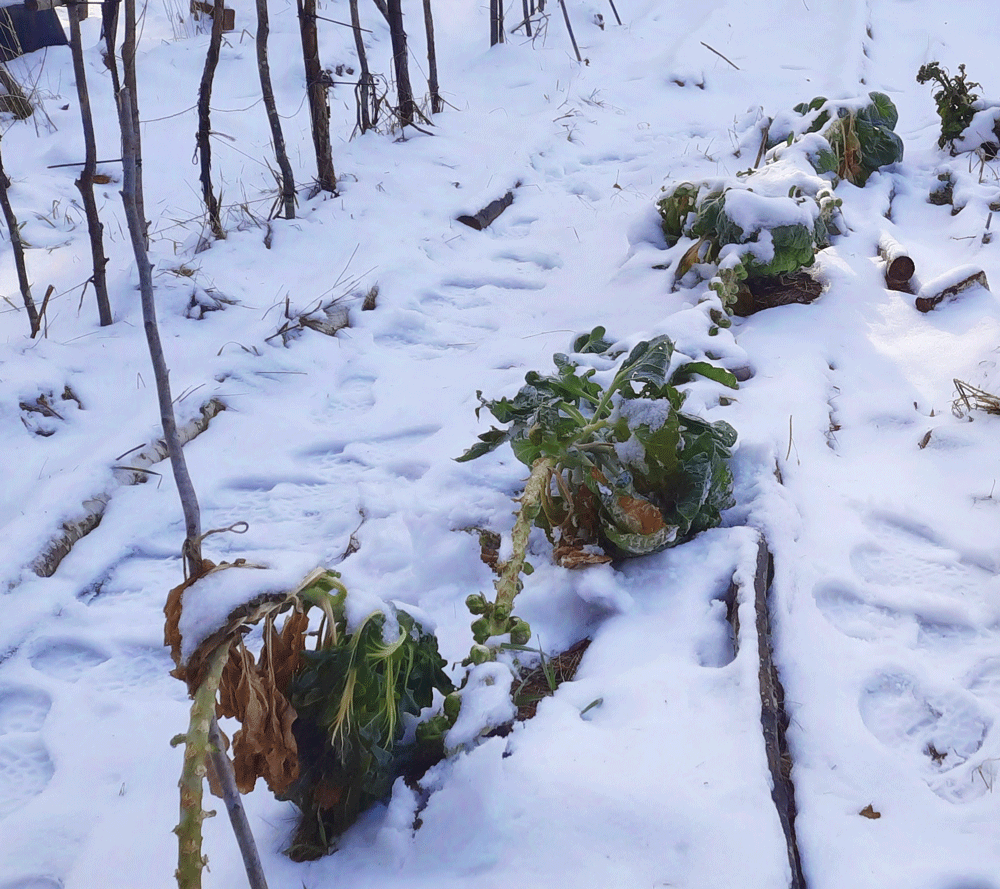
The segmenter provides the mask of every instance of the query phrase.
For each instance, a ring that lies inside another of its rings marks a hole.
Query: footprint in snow
[[[851,555],[852,566],[863,579],[873,584],[891,586],[904,586],[916,592],[947,594],[951,597],[959,597],[967,593],[980,593],[993,576],[993,570],[988,570],[962,554],[943,546],[931,530],[914,524],[901,517],[883,516],[872,520],[873,540],[855,548]]]
[[[35,644],[33,653],[29,655],[29,661],[36,670],[51,677],[65,681],[75,682],[88,670],[101,664],[108,660],[108,655],[89,645],[75,640],[61,639],[44,639]]]
[[[54,774],[54,765],[39,734],[51,707],[51,698],[42,690],[18,686],[0,687],[0,821],[43,792]]]
[[[491,286],[501,290],[543,290],[546,285],[543,281],[529,277],[502,276],[477,274],[464,276],[454,276],[443,281],[441,286],[471,290],[477,290],[483,287]]]
[[[0,736],[14,734],[36,732],[40,730],[51,708],[52,702],[51,697],[42,690],[25,687],[7,687],[0,690]]]
[[[929,787],[942,798],[955,803],[967,802],[980,797],[990,790],[993,777],[983,774],[984,763],[978,756],[993,722],[971,695],[958,691],[926,689],[914,676],[895,671],[877,676],[862,691],[859,708],[863,722],[875,737],[885,745],[896,750],[916,764]]]
[[[531,264],[546,272],[560,268],[564,265],[562,259],[555,255],[541,251],[531,250],[511,251],[507,250],[497,253],[493,258],[498,261],[507,261],[519,264]]]
[[[60,880],[47,876],[30,876],[21,878],[0,885],[0,889],[63,889],[64,883]]]
[[[976,641],[985,631],[973,625],[971,609],[992,599],[997,591],[996,572],[980,564],[972,557],[942,546],[931,530],[892,516],[882,516],[869,520],[873,536],[851,550],[850,562],[861,583],[827,582],[816,587],[814,597],[821,612],[838,629],[850,637],[872,641],[893,640],[914,647],[957,647]]]
[[[1000,657],[993,656],[982,660],[969,671],[965,679],[965,687],[979,698],[1000,710]]]
[[[813,594],[820,611],[829,622],[841,632],[852,638],[870,641],[894,640],[908,642],[915,642],[917,630],[914,615],[883,604],[870,602],[862,592],[848,583],[828,582],[817,586]]]

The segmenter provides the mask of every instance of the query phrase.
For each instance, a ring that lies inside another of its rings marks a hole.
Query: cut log
[[[915,271],[915,264],[905,248],[897,241],[888,234],[883,233],[880,238],[878,246],[879,255],[885,263],[884,276],[887,289],[903,292],[912,292],[910,283]]]
[[[457,217],[457,221],[479,231],[484,230],[504,212],[513,203],[514,197],[512,191],[508,191],[502,198],[493,201],[474,215],[464,215]]]
[[[69,554],[76,542],[84,538],[99,525],[113,494],[113,489],[93,495],[83,502],[80,512],[62,523],[62,530],[47,543],[31,563],[30,567],[39,577],[49,577],[54,574],[62,560]],[[116,482],[120,485],[133,485],[145,482],[149,476],[147,468],[167,458],[168,454],[167,445],[163,439],[157,439],[130,455],[127,465],[115,465],[113,469]],[[212,418],[226,408],[225,404],[217,399],[212,399],[202,405],[198,416],[177,429],[182,446],[192,440],[207,429]]]
[[[989,291],[989,285],[984,271],[975,267],[965,266],[939,277],[921,287],[915,302],[915,307],[920,311],[925,313],[929,312],[943,302],[955,299],[962,293],[975,287],[981,287]]]

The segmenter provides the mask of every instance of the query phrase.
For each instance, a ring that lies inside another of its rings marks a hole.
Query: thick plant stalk
[[[358,5],[358,0],[349,0],[352,27],[359,62],[360,76],[357,89],[358,113],[358,122],[359,131],[363,134],[373,127],[373,123],[369,111],[372,84],[372,80],[368,66],[367,57],[362,34]]]
[[[400,0],[387,0],[394,69],[397,89],[397,113],[402,127],[413,124],[416,111],[408,71],[408,54],[407,43]]]
[[[0,201],[6,222],[14,255],[14,260],[23,301],[28,315],[32,339],[36,336],[40,327],[40,318],[32,297],[24,256],[23,244],[20,237],[18,223],[8,196],[8,190],[10,182],[5,173],[2,161],[2,152],[0,152]]]
[[[256,47],[259,77],[262,91],[262,96],[271,131],[276,160],[280,171],[280,190],[284,219],[295,219],[295,188],[293,174],[286,150],[283,134],[274,96],[268,58],[269,14],[266,0],[256,0],[258,24],[256,38]]]
[[[209,44],[199,90],[198,103],[198,120],[197,144],[200,163],[200,177],[203,198],[213,236],[217,239],[225,239],[226,235],[221,223],[219,204],[214,194],[211,181],[210,110],[211,96],[216,68],[218,64],[221,46],[224,10],[223,0],[215,0],[212,15],[212,26]]]
[[[423,4],[428,60],[428,84],[430,95],[432,113],[437,114],[442,110],[442,102],[439,88],[433,20],[431,4],[431,0],[423,0]]]
[[[144,226],[138,211],[136,200],[136,169],[138,165],[137,150],[129,90],[126,86],[119,94],[119,121],[122,132],[123,180],[122,197],[139,278],[144,326],[155,378],[163,432],[185,520],[186,536],[183,547],[185,573],[191,579],[202,575],[200,510],[181,445],[173,410],[168,371],[159,335],[156,317],[152,278],[152,269],[144,243]]]
[[[555,458],[541,457],[534,463],[520,499],[520,507],[511,533],[512,553],[511,557],[506,563],[499,579],[496,584],[496,605],[510,608],[519,590],[519,578],[524,568],[528,543],[531,529],[541,509],[542,497],[556,463]]]
[[[194,695],[187,734],[174,739],[185,743],[182,773],[179,783],[180,793],[180,819],[175,831],[178,837],[178,867],[176,873],[178,889],[201,889],[201,873],[206,861],[202,854],[202,822],[207,816],[203,809],[205,762],[210,753],[210,733],[215,720],[216,697],[223,670],[228,658],[229,646],[224,644],[219,647],[213,655],[204,679]]]
[[[81,13],[86,7],[70,5],[70,39],[73,64],[81,115],[85,147],[85,160],[84,165],[75,184],[80,192],[87,221],[91,247],[93,270],[92,278],[97,302],[100,326],[107,326],[113,323],[108,294],[105,271],[108,260],[104,254],[103,239],[103,226],[99,218],[93,185],[93,180],[96,170],[96,142],[86,77],[81,38],[80,21]]]
[[[317,186],[322,191],[336,193],[336,179],[332,157],[332,149],[330,139],[329,108],[327,96],[327,78],[322,70],[319,57],[316,18],[316,0],[296,0],[299,20],[308,100],[310,112],[312,134],[317,163]]]
[[[525,622],[513,616],[513,602],[521,588],[520,576],[523,572],[531,529],[542,507],[543,497],[557,464],[554,457],[541,457],[535,461],[519,501],[520,505],[511,535],[512,553],[509,559],[502,563],[499,577],[494,583],[496,595],[493,603],[488,603],[481,594],[469,597],[467,604],[473,614],[483,615],[471,624],[475,643],[471,648],[469,663],[480,663],[493,658],[494,654],[484,643],[491,637],[509,634],[514,644],[526,644],[530,637],[530,629]]]

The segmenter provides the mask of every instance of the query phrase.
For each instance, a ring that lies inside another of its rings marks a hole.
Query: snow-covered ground
[[[339,196],[307,199],[312,157],[294,3],[272,2],[271,67],[300,194],[298,219],[265,223],[274,195],[267,124],[256,79],[254,6],[240,0],[213,91],[213,148],[229,237],[208,249],[193,154],[197,91],[207,40],[168,2],[145,9],[138,62],[146,193],[160,322],[181,422],[214,397],[227,406],[186,449],[206,529],[249,523],[247,533],[209,536],[206,556],[251,559],[297,578],[316,565],[335,566],[355,595],[416,604],[436,622],[444,656],[457,663],[469,649],[467,594],[492,589],[471,526],[508,533],[524,469],[505,448],[470,464],[453,461],[488,425],[475,419],[476,394],[513,395],[528,370],[549,371],[552,355],[598,323],[627,345],[667,332],[695,360],[709,352],[751,376],[724,406],[714,385],[695,385],[688,408],[736,427],[736,503],[722,527],[657,556],[570,573],[553,565],[539,533],[518,609],[550,654],[591,636],[578,676],[539,706],[537,717],[437,766],[425,780],[426,804],[402,783],[321,861],[297,865],[283,856],[295,814],[260,785],[245,801],[271,887],[399,887],[786,887],[790,870],[765,763],[752,600],[741,599],[742,644],[734,657],[723,598],[733,576],[751,575],[761,532],[774,555],[774,652],[786,694],[802,868],[810,889],[995,889],[999,888],[1000,658],[1000,417],[952,410],[954,379],[1000,391],[1000,304],[980,287],[925,314],[883,284],[876,244],[885,232],[909,248],[923,282],[972,264],[1000,287],[1000,247],[983,234],[1000,189],[1000,164],[941,152],[931,86],[915,83],[918,66],[933,59],[982,81],[985,98],[1000,98],[996,59],[1000,26],[986,3],[915,0],[616,0],[624,25],[598,0],[566,0],[586,64],[577,63],[556,4],[540,35],[489,49],[488,5],[439,0],[435,8],[440,81],[447,104],[432,133],[352,135],[353,88],[330,90]],[[158,436],[158,414],[114,162],[99,166],[113,181],[98,188],[115,325],[100,329],[87,280],[90,250],[72,166],[84,155],[69,49],[48,50],[8,63],[42,106],[30,121],[3,124],[3,154],[37,303],[52,284],[45,338],[30,340],[6,232],[0,244],[0,525],[0,888],[173,886],[180,754],[168,741],[187,726],[188,701],[162,642],[164,595],[181,580],[182,519],[167,464],[146,485],[118,486],[112,467]],[[818,95],[853,99],[877,88],[896,103],[905,159],[860,187],[839,185],[847,232],[816,258],[825,293],[813,304],[766,309],[709,338],[701,286],[672,290],[654,200],[668,182],[734,174],[754,165],[762,120]],[[101,159],[120,156],[111,90],[94,15],[82,25]],[[46,579],[29,567],[63,525],[110,491],[103,520]],[[243,886],[242,864],[224,816],[206,822],[207,886]],[[333,338],[308,329],[283,346],[284,312],[304,313],[337,297],[350,309],[350,326]],[[389,76],[389,32],[374,6],[361,9],[373,70]],[[320,21],[323,65],[356,65],[350,31]],[[514,205],[481,233],[454,221],[513,189]],[[415,86],[425,67],[419,3],[405,3]],[[957,212],[926,202],[944,169],[953,171]],[[327,0],[319,14],[345,21],[347,4]],[[43,394],[60,418],[25,410]],[[377,284],[377,308],[362,312],[361,297]]]

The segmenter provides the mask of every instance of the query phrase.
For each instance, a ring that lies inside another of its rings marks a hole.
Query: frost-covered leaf
[[[679,385],[689,381],[696,375],[704,377],[734,390],[739,389],[739,384],[735,376],[726,369],[708,362],[697,361],[687,363],[678,368],[672,375],[670,381],[672,385]]]
[[[733,389],[737,384],[731,373],[706,361],[687,362],[670,374],[675,344],[664,335],[635,345],[605,390],[592,379],[595,370],[578,368],[564,353],[554,356],[557,375],[527,374],[525,387],[511,400],[483,401],[499,420],[509,422],[507,430],[493,429],[459,459],[472,459],[508,440],[518,460],[532,468],[544,457],[553,468],[537,521],[553,539],[553,546],[569,555],[597,543],[618,556],[642,555],[676,543],[719,520],[720,508],[731,501],[732,479],[725,465],[736,434],[728,424],[710,423],[679,412],[685,396],[675,384],[696,374]],[[602,341],[605,330],[596,328],[581,347]],[[567,558],[575,564],[600,560]],[[724,492],[712,491],[713,484],[722,484]]]

